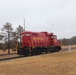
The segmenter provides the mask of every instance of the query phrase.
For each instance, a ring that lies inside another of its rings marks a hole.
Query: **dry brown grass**
[[[63,44],[62,48],[68,48],[69,45],[64,45]],[[70,45],[72,47],[76,47],[76,45]]]
[[[76,75],[76,51],[72,51],[72,53],[67,52],[63,52],[48,54],[38,56],[28,57],[17,59],[8,61],[0,62],[0,75]]]
[[[0,50],[0,54],[8,54],[8,50],[2,51],[4,50]],[[14,50],[10,49],[10,54],[15,53],[17,53],[17,51],[12,51]]]

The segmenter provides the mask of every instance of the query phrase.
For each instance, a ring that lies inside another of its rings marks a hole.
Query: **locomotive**
[[[24,56],[35,55],[42,54],[44,51],[46,53],[51,52],[49,53],[53,52],[57,52],[61,50],[61,46],[59,41],[57,40],[57,36],[52,33],[44,32],[34,32],[28,31],[24,31],[23,33],[22,31],[21,38],[21,43],[22,47],[20,48],[18,48],[17,53],[19,55],[26,55]]]

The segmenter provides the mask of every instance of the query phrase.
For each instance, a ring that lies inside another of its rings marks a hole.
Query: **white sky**
[[[58,38],[69,38],[73,36],[76,36],[76,0],[0,0],[0,28],[7,22],[8,22],[12,23],[12,27],[15,29],[17,27],[19,26],[17,25],[22,25],[23,27],[23,18],[27,19],[26,20],[26,30],[31,31],[36,31],[40,32],[43,31],[52,32],[58,36]]]

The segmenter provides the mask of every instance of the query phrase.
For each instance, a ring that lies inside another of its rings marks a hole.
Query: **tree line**
[[[60,41],[62,45],[75,45],[76,43],[76,36],[74,36],[72,37],[67,39],[67,38],[60,39],[59,41]]]
[[[21,34],[24,30],[22,26],[20,25],[14,30],[11,23],[7,22],[6,22],[0,30],[1,30],[0,35],[0,50],[4,50],[8,49],[8,54],[10,54],[10,49],[16,50],[17,43],[19,43],[20,45],[21,39]]]

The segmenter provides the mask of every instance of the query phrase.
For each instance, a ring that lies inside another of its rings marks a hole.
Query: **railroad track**
[[[9,60],[20,58],[27,57],[33,57],[29,55],[30,56],[23,56],[25,55],[21,56],[16,54],[9,54],[11,55],[6,54],[1,56],[0,57],[0,61],[4,61]],[[41,53],[43,54],[39,54],[42,55],[47,54],[49,53]],[[37,55],[32,55],[35,56],[39,56]]]
[[[27,56],[21,55],[22,56],[15,54],[12,54],[8,55],[0,56],[0,61],[4,61],[9,60],[20,58],[27,57],[33,57],[31,55]],[[49,53],[41,53],[43,54],[39,54],[42,55],[47,54]],[[39,56],[37,55],[32,55],[35,56]]]
[[[20,56],[16,54],[11,54],[9,55],[4,55],[0,56],[0,61],[4,61],[14,59],[21,58],[25,56]]]

